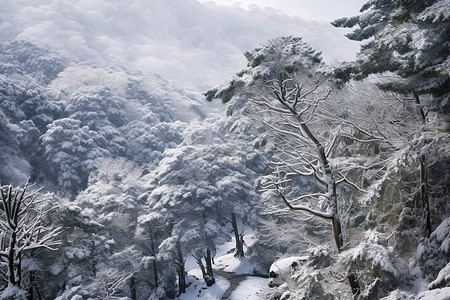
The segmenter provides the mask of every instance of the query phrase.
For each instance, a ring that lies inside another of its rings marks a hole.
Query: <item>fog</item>
[[[205,89],[220,83],[245,65],[244,52],[259,46],[268,40],[280,36],[301,36],[316,49],[323,52],[324,59],[330,62],[337,60],[351,60],[359,46],[346,39],[341,31],[324,22],[317,22],[289,16],[277,10],[253,6],[247,9],[236,6],[220,6],[211,2],[203,3],[193,0],[137,0],[132,2],[121,0],[76,1],[66,0],[6,0],[0,13],[0,37],[2,41],[17,39],[26,39],[54,49],[74,61],[99,66],[119,65],[148,74],[158,73],[167,79],[173,80],[185,88]]]

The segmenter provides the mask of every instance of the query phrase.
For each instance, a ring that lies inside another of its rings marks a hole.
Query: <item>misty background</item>
[[[280,36],[301,36],[316,49],[322,52],[324,60],[330,62],[353,59],[360,45],[349,40],[344,36],[345,30],[335,28],[328,23],[332,21],[331,15],[346,11],[350,16],[357,13],[361,5],[353,0],[351,10],[349,5],[335,5],[321,1],[307,7],[301,2],[296,4],[291,1],[260,1],[262,8],[248,2],[219,1],[221,5],[208,1],[185,0],[119,1],[72,1],[66,0],[54,1],[4,0],[0,13],[0,39],[4,41],[16,39],[24,39],[52,49],[76,62],[100,66],[120,65],[130,70],[139,70],[148,75],[161,74],[164,78],[176,81],[182,88],[194,88],[202,90],[212,87],[228,78],[245,63],[244,52],[251,50],[268,40]],[[304,15],[317,16],[317,11],[323,11],[323,17],[317,21],[305,18]],[[265,7],[270,4],[279,6],[279,9]],[[303,12],[302,17],[292,15]]]

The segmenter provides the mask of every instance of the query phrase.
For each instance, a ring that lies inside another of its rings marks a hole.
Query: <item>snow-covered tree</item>
[[[450,89],[449,57],[450,49],[448,44],[450,8],[447,0],[441,1],[369,1],[362,7],[360,16],[339,19],[333,22],[334,26],[342,27],[357,28],[346,36],[351,40],[365,41],[362,45],[356,60],[337,69],[337,76],[346,80],[350,78],[361,79],[374,74],[380,74],[376,79],[379,86],[383,89],[396,92],[406,96],[400,97],[415,104],[417,114],[420,118],[415,118],[419,124],[423,124],[422,128],[411,130],[409,150],[417,157],[420,170],[420,198],[422,203],[423,233],[428,237],[433,229],[431,217],[433,208],[431,186],[439,186],[441,190],[444,184],[430,178],[431,170],[436,164],[441,165],[444,160],[428,155],[440,148],[442,136],[440,133],[444,127],[438,124],[448,114]],[[437,111],[438,115],[430,112]]]
[[[2,186],[0,190],[1,201],[0,236],[0,266],[4,271],[7,286],[0,297],[3,299],[11,299],[7,297],[13,297],[14,299],[22,299],[25,294],[19,290],[26,288],[33,283],[26,282],[25,276],[27,256],[35,249],[43,248],[54,250],[59,243],[57,239],[61,228],[50,228],[43,225],[43,219],[46,218],[46,211],[39,207],[40,201],[36,201],[40,191],[29,193],[27,185],[23,188],[14,188],[11,186]],[[23,294],[21,298],[18,295]]]
[[[0,171],[0,178],[3,183],[19,184],[34,176],[33,167],[36,162],[36,145],[38,138],[46,129],[46,125],[60,116],[61,108],[52,102],[43,85],[56,75],[63,67],[64,63],[57,54],[52,54],[47,50],[26,42],[13,42],[0,45],[0,100],[1,130],[0,139],[1,159],[6,164]]]
[[[154,113],[150,113],[137,120],[133,121],[126,125],[122,130],[124,133],[124,137],[127,141],[126,156],[138,163],[151,163],[156,165],[164,156],[164,151],[169,148],[174,148],[183,140],[182,133],[187,123],[177,122],[162,122],[149,120]]]
[[[418,248],[417,254],[419,259],[420,265],[427,277],[427,280],[432,281],[428,284],[429,289],[434,289],[449,286],[450,282],[450,270],[449,266],[450,262],[449,258],[450,250],[450,217],[448,217],[433,231],[429,238],[424,239]]]
[[[356,27],[347,37],[354,41],[367,41],[361,45],[361,49],[356,60],[339,69],[337,73],[338,77],[345,79],[352,77],[358,79],[364,78],[372,74],[384,74],[388,76],[379,84],[382,88],[404,94],[414,94],[418,104],[424,106],[418,96],[422,94],[432,94],[434,99],[428,106],[436,110],[444,110],[448,112],[449,104],[448,100],[450,93],[449,84],[450,80],[449,65],[450,46],[448,44],[448,37],[450,33],[450,9],[447,0],[429,1],[409,1],[371,0],[364,4],[359,16],[338,19],[331,23],[335,26],[351,28]]]
[[[165,150],[165,156],[155,170],[149,174],[149,216],[156,213],[172,224],[171,235],[163,243],[172,253],[178,267],[180,266],[179,256],[193,255],[205,273],[205,280],[213,284],[212,260],[216,245],[231,239],[232,227],[232,213],[242,224],[255,224],[255,216],[257,197],[253,190],[254,171],[249,168],[251,153],[245,152],[241,148],[245,143],[238,144],[234,141],[228,141],[218,130],[222,125],[221,121],[215,122],[211,119],[198,124],[193,125],[184,132],[185,138],[182,144],[173,149]],[[184,212],[190,211],[189,216]],[[176,247],[180,245],[181,251]]]
[[[26,181],[29,177],[31,172],[31,166],[26,156],[21,153],[20,148],[20,143],[17,139],[16,133],[12,124],[8,120],[5,114],[0,109],[0,143],[1,147],[0,158],[2,162],[2,167],[0,170],[0,180],[5,183],[14,184]]]
[[[11,77],[26,77],[26,75],[41,84],[48,84],[65,68],[66,64],[65,59],[55,52],[45,48],[36,45],[28,41],[22,40],[15,40],[9,42],[0,44],[0,74],[4,74]]]
[[[272,40],[267,45],[246,54],[248,62],[247,67],[238,72],[232,79],[221,86],[205,93],[208,98],[221,98],[225,103],[235,95],[248,102],[247,114],[251,115],[254,119],[263,123],[274,138],[274,154],[270,163],[274,171],[273,176],[263,183],[263,187],[269,192],[275,192],[291,210],[302,211],[331,222],[334,241],[339,251],[343,250],[344,242],[340,214],[352,198],[360,193],[359,199],[370,198],[370,187],[386,171],[380,161],[379,150],[386,142],[386,138],[375,123],[363,121],[365,116],[362,111],[352,111],[352,102],[339,95],[340,91],[333,91],[334,86],[323,73],[328,70],[321,60],[320,54],[299,38],[288,37]],[[354,294],[360,293],[356,276],[350,272],[348,278]]]
[[[86,187],[89,172],[94,168],[96,158],[110,156],[107,146],[107,140],[96,132],[89,129],[89,127],[81,125],[81,121],[67,118],[63,118],[55,121],[49,125],[47,132],[40,137],[40,143],[43,150],[44,156],[48,164],[50,178],[49,179],[60,185],[59,190],[69,196],[73,196]]]
[[[87,188],[74,199],[73,203],[82,209],[88,216],[95,215],[95,220],[99,227],[96,233],[85,236],[81,241],[88,244],[90,240],[99,239],[98,245],[93,246],[89,255],[96,261],[92,265],[92,272],[89,279],[90,283],[84,286],[88,290],[97,290],[99,298],[109,295],[128,295],[131,288],[126,288],[129,284],[132,277],[136,277],[141,267],[141,253],[138,249],[138,244],[133,235],[136,230],[138,216],[141,212],[145,204],[139,197],[143,192],[143,182],[141,178],[144,170],[124,158],[101,158],[96,163],[90,175]],[[101,275],[102,270],[108,270],[105,274]],[[106,245],[101,244],[106,241]]]
[[[136,242],[142,254],[142,259],[144,267],[141,271],[143,275],[142,281],[156,291],[163,285],[164,267],[171,264],[172,260],[170,259],[166,261],[163,258],[164,254],[160,253],[160,246],[163,241],[170,236],[171,225],[162,215],[157,212],[147,208],[141,211],[141,213],[137,219],[136,238]],[[135,281],[140,280],[137,277]]]
[[[348,76],[358,79],[364,78],[372,74],[386,74],[385,80],[378,84],[383,88],[406,94],[430,94],[434,96],[435,103],[434,108],[439,110],[448,105],[447,100],[449,91],[448,86],[448,62],[449,48],[446,43],[449,29],[448,20],[450,14],[447,1],[369,1],[362,6],[360,16],[338,19],[331,23],[335,26],[351,28],[356,27],[353,32],[347,34],[348,39],[368,42],[361,44],[361,49],[356,61],[336,70],[343,79],[348,79]]]

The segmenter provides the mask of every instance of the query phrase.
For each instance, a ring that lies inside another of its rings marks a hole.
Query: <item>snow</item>
[[[434,281],[430,283],[428,287],[431,289],[435,288],[436,287],[445,285],[448,282],[450,282],[450,262],[442,269],[441,269],[437,277]]]
[[[273,287],[276,286],[281,286],[288,281],[292,275],[294,271],[296,266],[300,265],[308,260],[308,256],[303,256],[299,257],[295,256],[293,257],[289,257],[278,260],[273,263],[270,268],[269,273],[270,278],[269,281],[269,286]]]
[[[438,22],[443,19],[449,19],[450,17],[450,10],[448,10],[449,4],[450,6],[450,1],[448,0],[439,0],[441,1],[437,1],[433,4],[424,10],[417,18],[423,21],[432,20],[432,22]]]
[[[187,282],[191,285],[186,289],[186,293],[182,294],[178,299],[182,300],[201,299],[206,300],[221,299],[222,297],[230,286],[230,282],[222,276],[215,275],[215,284],[208,288],[202,278],[201,270],[198,268],[194,268],[188,272]],[[263,299],[259,295],[263,287],[267,286],[267,279],[265,278],[248,276],[247,278],[243,280],[235,290],[231,293],[230,300],[240,300],[247,299],[254,300]],[[228,265],[227,270],[234,269],[238,272],[242,272],[245,270],[250,270],[248,262],[246,259],[237,259],[231,254],[229,254],[215,259],[216,264],[212,265],[214,269],[220,269],[220,265]],[[243,265],[239,264],[243,261]],[[221,263],[217,264],[218,260]]]
[[[0,298],[5,299],[25,300],[26,298],[25,292],[19,288],[10,284],[9,284],[5,290],[0,294]]]
[[[401,275],[397,269],[394,265],[392,257],[392,249],[380,245],[368,243],[362,243],[351,250],[352,259],[353,261],[364,260],[371,262],[373,268],[379,267],[383,270],[390,273],[397,278]]]
[[[267,279],[258,277],[248,277],[247,279],[240,283],[236,289],[231,295],[229,299],[232,300],[240,300],[244,299],[251,300],[255,300],[264,299],[260,294],[262,289],[267,286]]]
[[[450,252],[450,217],[449,217],[441,223],[438,227],[432,234],[430,238],[432,239],[435,238],[438,242],[442,243],[441,244],[439,249],[443,252],[447,253]]]
[[[202,278],[201,270],[199,268],[195,268],[188,272],[187,283],[190,283],[190,286],[186,289],[186,293],[180,295],[179,299],[181,300],[202,299],[207,300],[220,299],[231,284],[225,279],[219,276],[215,276],[216,283],[208,288]]]
[[[270,272],[289,272],[290,268],[293,263],[299,261],[297,262],[306,261],[308,258],[308,256],[304,256],[300,257],[289,257],[282,259],[278,260],[272,264],[272,266],[270,268]]]
[[[229,280],[219,275],[215,274],[215,284],[210,287],[207,287],[202,277],[201,269],[197,267],[192,257],[186,257],[186,268],[189,269],[187,279],[189,286],[184,294],[180,295],[179,299],[183,300],[200,299],[204,300],[221,299],[231,285]],[[233,249],[235,244],[233,240],[218,247],[216,256],[214,259],[213,269],[233,273],[238,276],[242,274],[252,274],[255,267],[244,257],[239,259],[235,257]],[[235,290],[231,294],[228,299],[231,300],[241,300],[245,299],[254,300],[264,299],[261,295],[262,289],[268,285],[268,279],[266,278],[251,276],[247,276],[239,284]],[[256,238],[252,232],[244,236],[245,246],[249,246],[253,244]],[[247,228],[246,230],[250,232],[251,230]]]
[[[216,266],[217,268],[227,272],[232,272],[238,274],[252,274],[254,270],[254,266],[250,264],[250,262],[244,257],[237,259],[234,257],[234,253],[234,252],[215,259]]]
[[[425,291],[419,294],[416,299],[419,300],[449,300],[450,298],[450,287],[446,287],[446,288],[432,290],[430,291]]]

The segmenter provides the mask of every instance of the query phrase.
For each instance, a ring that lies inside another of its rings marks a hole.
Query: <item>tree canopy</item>
[[[340,78],[346,80],[350,78],[360,79],[365,78],[372,74],[380,74],[387,75],[378,83],[381,88],[405,94],[411,93],[424,94],[431,94],[434,98],[432,109],[448,111],[450,104],[448,100],[450,93],[450,45],[448,41],[450,34],[450,8],[446,0],[423,1],[380,0],[372,0],[363,5],[360,15],[338,19],[331,23],[337,27],[356,28],[346,36],[351,40],[363,41],[360,51],[355,61],[346,64],[336,71],[336,75]]]

